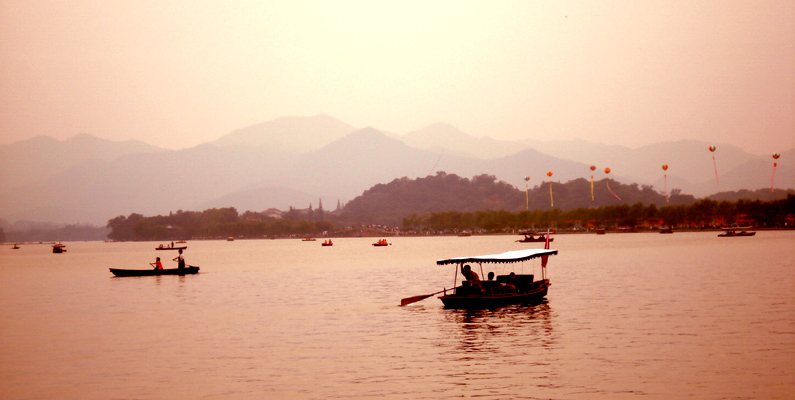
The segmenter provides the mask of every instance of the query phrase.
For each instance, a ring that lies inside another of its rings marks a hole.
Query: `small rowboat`
[[[173,246],[175,247],[169,246],[165,246],[161,245],[157,247],[156,246],[155,250],[181,250],[187,249],[187,246]]]
[[[516,240],[516,242],[526,243],[535,242],[546,242],[546,238],[544,234],[542,233],[535,233],[530,232],[526,233],[521,234],[525,236],[524,237],[523,239]],[[550,242],[554,241],[554,238],[549,238]],[[535,235],[539,235],[536,238]]]
[[[172,275],[197,274],[200,268],[197,266],[189,266],[181,269],[180,268],[170,269],[149,269],[143,270],[121,269],[110,268],[110,270],[115,276],[119,277],[142,276]]]
[[[734,237],[753,236],[757,233],[753,231],[748,231],[750,227],[735,227],[731,228],[723,228],[724,232],[717,237]]]

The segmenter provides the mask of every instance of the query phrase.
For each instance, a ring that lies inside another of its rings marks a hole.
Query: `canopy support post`
[[[486,277],[485,276],[482,268],[482,263],[479,263],[480,268],[481,272],[481,280]]]
[[[457,286],[457,275],[458,271],[461,266],[461,264],[454,264],[456,265],[455,269],[455,273],[453,289],[454,291]]]

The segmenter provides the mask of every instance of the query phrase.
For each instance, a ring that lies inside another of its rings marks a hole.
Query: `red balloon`
[[[593,171],[596,169],[596,166],[592,165],[591,167],[590,165],[590,170]]]
[[[662,167],[663,170],[667,170],[668,169],[668,165],[667,164],[663,164]]]
[[[551,177],[553,174],[551,171],[548,171],[547,174],[547,176]]]
[[[611,169],[609,168],[605,168],[604,172],[607,174],[609,174],[611,171]]]
[[[780,154],[778,153],[774,153],[773,156],[774,159],[778,159],[780,156]]]
[[[711,145],[709,148],[709,149],[711,152],[715,152],[716,148],[716,146],[715,145]]]

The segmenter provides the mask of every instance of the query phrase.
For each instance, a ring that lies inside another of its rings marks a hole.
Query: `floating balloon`
[[[709,145],[709,149],[711,152],[715,152],[716,151],[716,147],[715,145],[711,145],[710,147]]]
[[[592,165],[591,167],[590,165],[590,170],[593,171],[596,169],[596,166]]]
[[[774,185],[774,177],[777,165],[777,162],[774,162],[774,166],[772,175],[771,176],[771,192],[773,191]],[[778,153],[773,153],[772,157],[776,160],[780,157],[780,154]]]
[[[529,181],[530,179],[530,177],[529,176],[525,176],[524,179],[525,181]]]
[[[554,204],[552,192],[552,182],[550,179],[549,185],[550,195],[551,207],[554,207]],[[547,174],[548,177],[550,177],[554,174],[553,173],[552,171],[548,171]]]
[[[526,210],[529,210],[529,196],[528,191],[529,189],[528,182],[530,179],[530,177],[529,176],[525,176],[524,179],[526,183]]]
[[[607,174],[609,174],[611,171],[611,169],[609,168],[605,168],[604,172]]]
[[[669,200],[668,194],[667,191],[667,174],[664,174],[664,193],[666,198],[666,202],[670,201]],[[668,167],[668,165],[663,163],[662,168],[665,171],[667,171]]]
[[[550,178],[553,174],[553,172],[549,171],[547,173],[548,178],[549,176]]]
[[[668,167],[668,165],[667,164],[663,164],[662,167],[663,170],[667,171]]]
[[[594,184],[593,185],[594,177],[592,173],[591,177],[591,181],[590,183],[591,189],[591,193],[592,201],[595,201],[594,196],[594,192],[593,188]],[[590,168],[591,171],[595,171],[596,167],[597,166],[591,165]]]
[[[772,157],[775,159],[778,159],[780,156],[780,154],[778,153],[773,153]]]

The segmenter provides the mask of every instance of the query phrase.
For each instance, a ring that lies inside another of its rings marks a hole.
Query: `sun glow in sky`
[[[83,132],[114,140],[138,139],[164,148],[183,148],[214,140],[238,128],[284,116],[327,114],[356,127],[370,126],[401,135],[439,121],[449,123],[469,134],[504,139],[577,139],[632,146],[672,140],[691,139],[734,144],[760,154],[795,148],[795,1],[482,1],[240,1],[236,2],[152,1],[0,1],[0,144],[42,135],[64,139]]]

